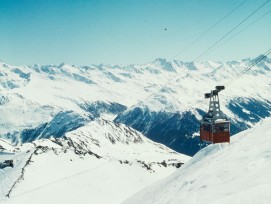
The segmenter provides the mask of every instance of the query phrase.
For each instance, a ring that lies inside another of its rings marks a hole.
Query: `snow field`
[[[270,170],[271,164],[271,153],[270,149],[271,135],[271,119],[266,119],[262,124],[258,124],[255,128],[244,131],[232,137],[232,144],[217,144],[208,146],[200,151],[189,161],[181,168],[168,177],[148,187],[137,193],[123,203],[128,204],[140,203],[149,204],[153,203],[158,204],[169,203],[167,204],[187,203],[191,204],[198,203],[226,203],[231,203],[235,204],[242,203],[270,203],[271,199],[271,195],[270,191],[271,185],[271,174]]]

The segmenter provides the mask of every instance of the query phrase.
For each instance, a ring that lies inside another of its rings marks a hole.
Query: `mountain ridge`
[[[150,140],[140,133],[133,129],[122,124],[117,124],[107,120],[102,119],[98,119],[88,123],[82,127],[67,133],[63,137],[59,138],[54,137],[39,139],[16,146],[9,150],[16,153],[11,156],[14,161],[14,168],[8,167],[0,170],[0,201],[4,203],[28,203],[31,196],[31,201],[39,201],[41,203],[48,203],[48,198],[54,203],[66,203],[79,197],[85,202],[94,201],[97,203],[119,203],[129,195],[154,181],[158,180],[173,172],[176,168],[180,168],[190,157],[178,153],[161,144],[156,143]],[[114,191],[113,185],[118,181],[118,191]],[[44,190],[50,193],[44,198]],[[4,140],[0,139],[0,147]],[[59,188],[66,189],[59,192]],[[95,189],[91,184],[95,183]],[[104,197],[105,192],[108,196]]]
[[[64,64],[54,65],[14,66],[0,63],[1,74],[0,79],[0,122],[1,128],[0,137],[8,139],[14,142],[25,141],[24,133],[31,131],[37,133],[31,138],[38,138],[38,130],[58,117],[61,112],[70,112],[83,118],[88,115],[90,120],[100,117],[129,125],[145,134],[156,141],[161,142],[178,151],[192,155],[205,144],[198,142],[198,138],[192,136],[198,134],[198,122],[208,106],[208,101],[204,100],[203,94],[218,85],[222,85],[249,65],[254,59],[249,59],[227,62],[214,62],[210,61],[199,63],[184,62],[175,60],[170,62],[164,59],[157,59],[152,62],[140,65],[102,65],[76,66]],[[268,58],[260,63],[220,94],[220,101],[222,109],[232,120],[232,135],[254,125],[263,118],[270,116],[271,110],[270,106],[271,60]],[[190,127],[186,126],[189,121],[185,117],[185,113],[190,114],[194,118]],[[140,128],[141,121],[145,120],[143,112],[150,116],[147,123]],[[79,128],[85,124],[74,122],[74,128]],[[59,135],[54,130],[43,134]],[[140,110],[142,114],[133,114],[134,110]],[[177,124],[175,130],[170,124]],[[138,121],[138,123],[132,125],[132,121]],[[163,137],[172,139],[164,141]],[[190,147],[194,151],[187,151]],[[61,120],[65,121],[65,115]],[[187,137],[190,142],[186,143]],[[184,122],[180,124],[179,120]]]

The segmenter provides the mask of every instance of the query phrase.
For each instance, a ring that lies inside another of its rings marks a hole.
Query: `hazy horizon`
[[[130,1],[121,0],[117,1],[86,1],[82,0],[76,1],[67,0],[45,1],[36,1],[30,0],[18,1],[12,0],[8,1],[0,0],[0,22],[1,26],[0,35],[1,48],[0,53],[0,59],[10,64],[19,65],[50,64],[59,64],[63,62],[77,65],[100,64],[140,64],[153,61],[157,58],[164,58],[168,60],[193,61],[209,47],[267,0],[234,0],[226,1],[212,0],[202,1],[197,0],[189,1],[168,0]],[[269,2],[237,29],[228,36],[225,40],[231,39],[213,52],[196,61],[224,61],[239,60],[247,58],[255,58],[271,47],[271,27],[270,2]],[[182,53],[178,55],[181,51],[220,19],[240,4],[242,5],[219,23],[205,35]]]

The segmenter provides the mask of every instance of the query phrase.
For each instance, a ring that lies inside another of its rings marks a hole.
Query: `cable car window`
[[[211,125],[209,124],[203,124],[202,127],[203,125],[203,130],[206,131],[211,131]]]
[[[228,132],[229,130],[228,123],[222,123],[218,124],[215,124],[214,132]]]
[[[224,125],[224,132],[229,132],[229,125],[230,124],[226,123]]]

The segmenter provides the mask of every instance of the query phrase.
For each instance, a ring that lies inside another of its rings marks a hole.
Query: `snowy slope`
[[[40,139],[30,143],[25,143],[20,146],[16,155],[17,161],[14,169],[6,168],[0,171],[0,188],[2,193],[0,195],[1,203],[20,203],[22,204],[31,202],[36,203],[50,203],[54,204],[63,203],[120,203],[137,191],[158,180],[170,174],[183,165],[190,157],[175,152],[163,145],[153,142],[138,132],[124,125],[114,123],[103,119],[99,119],[88,123],[84,126],[75,130],[71,131],[61,138],[52,137],[48,139]]]
[[[96,154],[102,157],[107,157],[116,159],[127,160],[144,161],[145,163],[156,162],[160,163],[164,161],[167,163],[171,163],[170,160],[177,155],[177,157],[181,155],[161,144],[153,142],[147,138],[137,131],[122,124],[116,124],[112,122],[102,119],[98,119],[98,120],[91,122],[85,126],[73,131],[66,134],[67,141],[72,141],[73,145],[78,149],[83,152],[93,151]],[[176,161],[176,163],[185,162],[189,157],[182,154],[183,161]],[[173,159],[172,163],[174,163]]]
[[[187,203],[191,204],[196,203],[252,203],[270,203],[271,199],[270,188],[271,190],[271,174],[270,170],[271,166],[271,153],[270,149],[271,135],[271,120],[270,118],[253,128],[242,132],[232,137],[232,144],[221,144],[211,145],[201,150],[187,163],[180,169],[165,179],[150,186],[136,194],[124,202],[126,204],[133,204],[141,203],[148,204],[152,203],[159,204]]]

